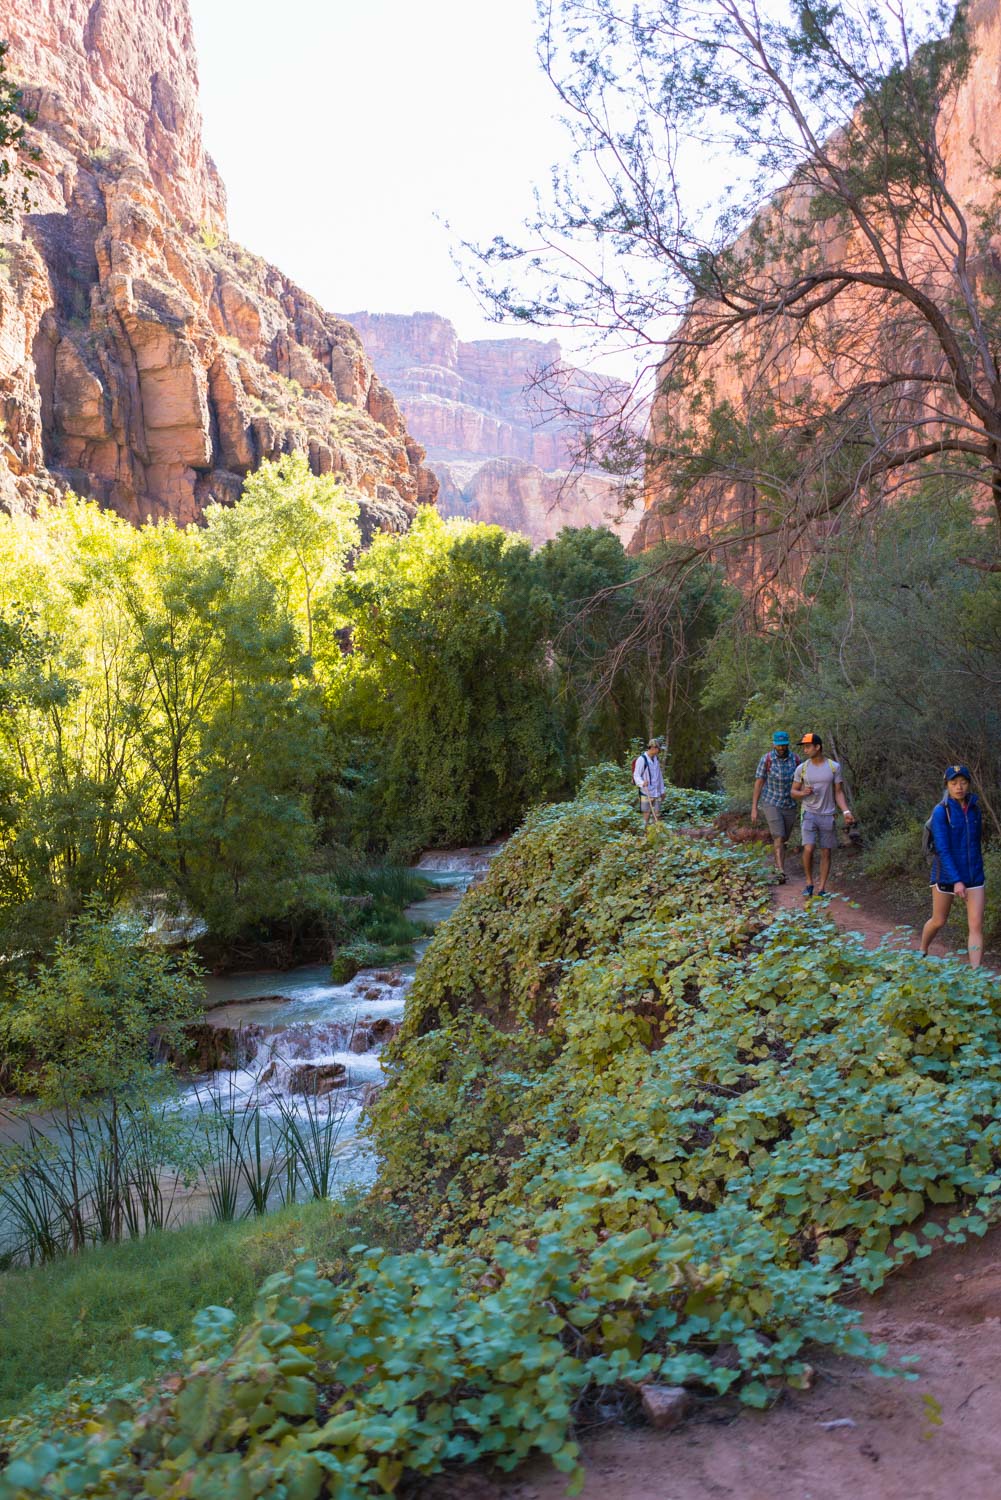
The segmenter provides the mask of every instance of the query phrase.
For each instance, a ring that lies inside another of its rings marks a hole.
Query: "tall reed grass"
[[[341,1137],[349,1102],[343,1095],[285,1097],[277,1089],[241,1091],[231,1078],[224,1089],[196,1093],[194,1114],[181,1114],[176,1101],[157,1104],[118,1100],[96,1108],[69,1110],[42,1120],[0,1111],[0,1265],[37,1264],[100,1243],[112,1243],[176,1225],[183,1218],[211,1217],[222,1222],[266,1213],[274,1207],[332,1195],[343,1147]]]

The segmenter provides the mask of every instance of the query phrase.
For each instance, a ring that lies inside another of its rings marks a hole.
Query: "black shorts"
[[[942,883],[934,881],[930,883],[932,889],[937,890],[941,893],[951,895],[955,894],[954,883]],[[966,886],[967,891],[984,889],[984,884],[976,886]]]

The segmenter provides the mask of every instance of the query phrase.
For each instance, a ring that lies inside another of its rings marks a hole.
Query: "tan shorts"
[[[798,809],[794,807],[785,809],[761,802],[760,808],[773,839],[789,839],[796,823]]]

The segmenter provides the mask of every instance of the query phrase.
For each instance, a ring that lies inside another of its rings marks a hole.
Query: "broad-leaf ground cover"
[[[983,1229],[997,1199],[1001,1033],[993,977],[887,946],[870,953],[818,913],[771,918],[762,871],[751,854],[665,826],[642,834],[627,778],[605,767],[589,776],[575,802],[538,809],[432,943],[412,991],[406,1023],[388,1058],[389,1083],[371,1112],[383,1166],[378,1190],[406,1207],[425,1235],[422,1249],[400,1254],[358,1245],[350,1273],[331,1280],[306,1263],[265,1283],[251,1322],[216,1307],[200,1315],[192,1348],[169,1354],[167,1379],[99,1410],[78,1403],[62,1420],[16,1424],[0,1496],[79,1495],[359,1497],[393,1491],[405,1475],[486,1457],[508,1468],[533,1449],[574,1470],[573,1412],[595,1386],[682,1380],[762,1406],[783,1383],[803,1383],[811,1343],[878,1360],[837,1295],[848,1288],[877,1286],[898,1260]],[[682,793],[668,795],[668,821],[690,824],[705,812]]]

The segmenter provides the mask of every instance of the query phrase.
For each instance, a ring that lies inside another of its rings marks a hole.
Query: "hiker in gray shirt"
[[[841,809],[848,825],[855,821],[847,802],[839,763],[824,756],[822,738],[810,732],[799,742],[809,756],[796,770],[791,789],[791,796],[801,803],[803,809],[801,830],[805,881],[804,896],[808,899],[814,895],[813,874],[813,849],[820,844],[820,874],[817,895],[826,894],[831,864],[831,851],[836,847],[835,820],[837,807]]]

